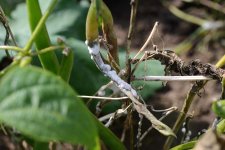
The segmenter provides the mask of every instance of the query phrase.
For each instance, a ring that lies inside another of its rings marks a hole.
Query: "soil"
[[[159,21],[160,25],[156,34],[152,42],[160,48],[170,49],[173,50],[173,48],[185,39],[198,28],[194,25],[179,19],[169,12],[168,9],[163,6],[160,1],[139,1],[135,31],[132,43],[131,51],[138,51],[144,43],[148,36],[155,22]],[[221,84],[215,81],[210,81],[199,94],[195,98],[190,110],[189,113],[194,115],[189,124],[189,128],[192,133],[191,137],[195,137],[200,132],[209,127],[212,123],[215,117],[211,109],[211,105],[212,101],[219,99],[221,91]],[[149,98],[148,104],[153,105],[157,109],[168,108],[174,106],[178,107],[178,112],[173,114],[165,120],[166,124],[172,127],[176,119],[178,113],[181,109],[185,98],[192,85],[192,82],[169,82],[166,86],[156,92],[153,96]],[[126,47],[127,34],[129,26],[130,10],[130,0],[125,0],[121,1],[117,0],[106,0],[106,2],[112,12],[114,19],[115,29],[118,39],[118,43],[120,47]],[[213,46],[207,49],[199,50],[193,49],[188,52],[179,54],[183,60],[188,62],[195,59],[200,59],[202,62],[207,63],[215,64],[218,59],[224,54],[224,50],[220,48]],[[151,131],[145,139],[143,140],[141,149],[154,149],[161,150],[166,138],[155,131]],[[144,120],[142,132],[144,132],[149,126],[148,122]],[[179,132],[177,140],[175,140],[174,145],[180,144],[178,140],[183,134]],[[121,131],[117,128],[115,131],[121,135]],[[147,49],[152,49],[152,45],[150,43],[149,46]],[[138,122],[138,117],[136,117],[135,122]],[[133,126],[136,130],[137,125]],[[127,146],[129,147],[129,142],[127,142]]]

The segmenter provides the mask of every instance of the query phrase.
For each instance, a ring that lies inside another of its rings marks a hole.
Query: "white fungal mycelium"
[[[90,46],[87,41],[85,42],[88,46],[88,48],[90,55],[91,53],[91,58],[96,64],[101,71],[113,81],[115,82],[118,87],[122,90],[126,90],[131,92],[134,97],[138,98],[137,92],[132,88],[130,84],[127,83],[119,77],[115,70],[112,69],[110,65],[104,63],[101,57],[99,50],[100,48],[98,43],[97,42],[93,42]]]

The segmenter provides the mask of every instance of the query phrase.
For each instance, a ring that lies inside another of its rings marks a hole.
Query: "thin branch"
[[[156,31],[159,23],[157,21],[154,25],[152,30],[148,38],[142,47],[139,51],[134,57],[133,60],[135,60],[140,53],[145,49],[152,38]]]
[[[54,51],[60,49],[64,49],[67,47],[63,45],[59,45],[61,46],[52,46],[42,49],[43,50],[33,52],[31,55],[34,56],[46,53],[52,51]]]
[[[17,44],[14,37],[11,29],[8,23],[8,21],[1,6],[0,7],[0,20],[3,24],[4,28],[5,28],[7,33],[6,34],[10,35],[11,38],[14,45],[17,46]],[[6,44],[8,39],[5,41],[5,45]]]
[[[126,57],[126,65],[127,65],[126,69],[128,70],[130,63],[129,58],[132,39],[134,31],[135,21],[136,23],[136,18],[138,3],[139,0],[131,0],[130,4],[131,6],[131,11],[130,22],[128,34],[127,38],[127,42]]]
[[[8,23],[8,21],[3,10],[1,6],[0,7],[0,20],[2,23],[6,31],[5,39],[4,41],[4,45],[8,45],[9,38],[10,36],[15,46],[17,46],[15,39],[13,35],[10,27]],[[7,49],[5,50],[7,57],[10,57],[10,55]]]
[[[129,98],[127,97],[116,97],[118,98],[106,97],[94,96],[90,96],[80,95],[82,96],[78,96],[76,97],[82,98],[93,99],[106,100],[125,100]]]
[[[172,107],[165,109],[154,109],[154,108],[151,104],[150,107],[151,105],[151,110],[154,112],[160,113],[158,112],[165,113],[166,112],[167,113],[168,112],[177,110],[177,107]]]
[[[23,49],[16,46],[0,46],[0,49],[3,50],[12,50],[18,52],[24,52]]]
[[[205,76],[145,76],[143,77],[135,77],[134,81],[135,80],[139,80],[150,81],[198,81],[207,80],[211,80],[213,79]]]

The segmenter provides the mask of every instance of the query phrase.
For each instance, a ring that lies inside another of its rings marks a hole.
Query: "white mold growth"
[[[105,75],[106,76],[108,76],[111,80],[115,82],[118,87],[122,90],[126,90],[131,92],[132,93],[134,97],[138,98],[137,92],[132,88],[130,84],[127,83],[123,80],[117,75],[116,71],[113,70],[109,65],[104,63],[101,57],[99,50],[100,48],[98,43],[97,42],[93,42],[90,46],[87,41],[85,42],[88,46],[88,48],[90,55],[91,53],[91,59],[95,62],[97,66]]]

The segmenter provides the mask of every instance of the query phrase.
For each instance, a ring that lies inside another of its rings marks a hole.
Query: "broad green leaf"
[[[212,108],[213,110],[216,114],[217,115],[223,118],[225,118],[225,100],[221,100],[213,102]]]
[[[76,95],[72,88],[67,85],[62,79],[46,71],[44,71],[35,67],[26,67],[22,68],[17,68],[12,70],[3,77],[0,83],[0,120],[1,122],[13,127],[22,133],[41,142],[50,141],[64,141],[76,144],[81,144],[85,145],[91,149],[98,148],[98,138],[96,126],[93,119],[89,113],[88,110],[82,102]]]
[[[79,2],[78,1],[70,0],[63,1],[65,0],[59,2],[55,11],[52,13],[47,21],[46,25],[51,39],[55,40],[56,35],[59,35],[67,37],[72,37],[70,36],[80,39],[84,39],[85,37],[85,26],[86,16],[88,8],[88,2],[83,0]],[[12,13],[12,18],[10,21],[10,25],[17,40],[20,46],[24,46],[29,38],[30,36],[30,32],[29,28],[28,17],[25,3],[20,3]],[[39,0],[42,11],[44,13],[46,9],[49,4],[50,1],[43,0]]]
[[[196,141],[189,141],[191,142],[186,142],[188,143],[181,144],[170,149],[171,150],[189,150],[193,149],[196,143]]]

